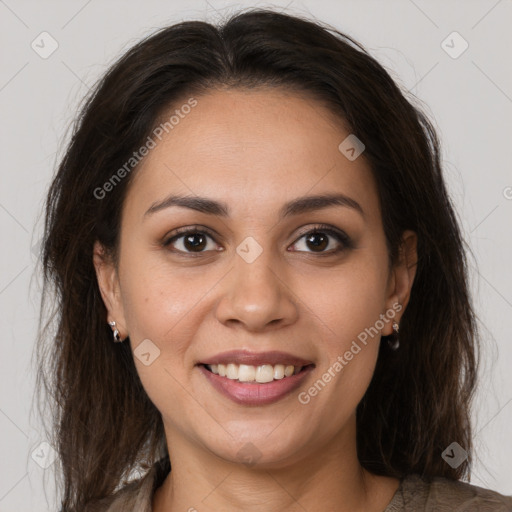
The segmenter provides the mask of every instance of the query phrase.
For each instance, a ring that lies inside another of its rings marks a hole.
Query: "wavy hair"
[[[52,420],[47,434],[58,455],[63,511],[75,511],[118,490],[135,470],[145,469],[168,454],[161,415],[149,399],[138,376],[129,343],[113,343],[91,256],[97,239],[117,261],[121,208],[137,166],[101,201],[95,193],[144,143],[164,113],[184,98],[217,89],[275,87],[288,91],[308,93],[331,110],[367,146],[364,153],[377,185],[390,264],[398,258],[402,231],[412,229],[418,236],[416,275],[407,307],[401,321],[400,350],[393,352],[382,342],[373,379],[357,410],[357,450],[362,466],[376,474],[400,477],[410,473],[459,479],[469,473],[472,450],[470,411],[477,375],[477,325],[469,291],[465,243],[442,175],[439,138],[413,95],[400,89],[385,69],[357,41],[323,23],[264,9],[252,9],[237,13],[218,26],[191,20],[163,28],[139,42],[114,63],[91,91],[73,125],[72,135],[51,183],[46,200],[42,250],[43,288],[38,339],[38,387]],[[444,449],[455,440],[469,452],[468,460],[454,469],[440,457]]]

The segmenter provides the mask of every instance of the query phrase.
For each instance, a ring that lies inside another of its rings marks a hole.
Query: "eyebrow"
[[[355,200],[343,194],[323,194],[321,195],[305,196],[290,201],[281,208],[279,214],[279,218],[283,219],[294,215],[298,215],[335,206],[347,207],[356,211],[365,219],[365,212],[359,203]],[[229,207],[224,203],[204,197],[193,196],[170,195],[161,201],[153,203],[149,209],[145,212],[144,218],[164,209],[174,206],[188,208],[203,213],[226,218],[230,216]]]

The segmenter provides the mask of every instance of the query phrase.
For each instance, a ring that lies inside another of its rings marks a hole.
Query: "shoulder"
[[[85,512],[150,512],[152,508],[147,508],[147,504],[151,505],[151,494],[147,484],[149,473],[144,478],[128,483],[111,495],[95,501],[88,504],[84,511]]]
[[[388,512],[393,512],[401,510],[415,510],[427,512],[450,512],[454,511],[461,512],[512,512],[512,496],[507,496],[492,490],[484,488],[465,482],[439,477],[424,479],[415,473],[404,478],[395,496],[395,508],[391,507]],[[400,501],[403,508],[398,507]]]
[[[169,460],[168,457],[155,463],[147,473],[143,477],[128,483],[111,495],[89,504],[83,512],[152,512],[152,503],[155,490],[159,487],[170,470]]]

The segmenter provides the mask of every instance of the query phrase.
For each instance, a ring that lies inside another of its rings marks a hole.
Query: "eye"
[[[320,225],[300,236],[299,240],[305,239],[304,245],[308,248],[312,248],[313,250],[308,252],[318,253],[320,255],[331,255],[352,247],[352,243],[350,238],[344,232],[336,230],[327,225]],[[336,243],[332,244],[330,239],[334,239],[338,244],[336,248]],[[299,242],[295,242],[294,246],[299,245]],[[325,249],[330,248],[330,250]]]
[[[172,244],[175,252],[188,253],[199,253],[204,252],[206,246],[208,248],[207,239],[213,240],[213,235],[203,228],[199,229],[198,227],[192,227],[188,228],[180,228],[175,231],[172,237],[166,240],[163,244],[164,248]],[[216,246],[214,243],[212,248],[211,246],[208,250],[216,250]]]
[[[305,232],[300,237],[291,247],[298,246],[301,239],[305,238],[306,249],[311,248],[314,250],[304,252],[316,253],[319,255],[331,255],[340,252],[345,249],[353,247],[352,241],[344,232],[336,230],[327,225],[319,225],[313,229]],[[215,243],[211,244],[208,248],[208,239],[215,242],[214,235],[205,227],[197,227],[180,228],[174,231],[171,237],[164,241],[163,247],[173,246],[173,252],[188,254],[198,254],[211,250],[218,251],[217,247]],[[335,243],[331,243],[333,238]]]

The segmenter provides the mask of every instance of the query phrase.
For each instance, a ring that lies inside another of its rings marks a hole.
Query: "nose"
[[[281,267],[270,249],[266,249],[252,262],[243,258],[238,253],[234,255],[233,268],[222,282],[222,298],[217,302],[216,315],[218,321],[228,326],[242,326],[245,330],[255,332],[284,327],[295,322],[298,315],[297,301],[290,286],[286,271]]]

